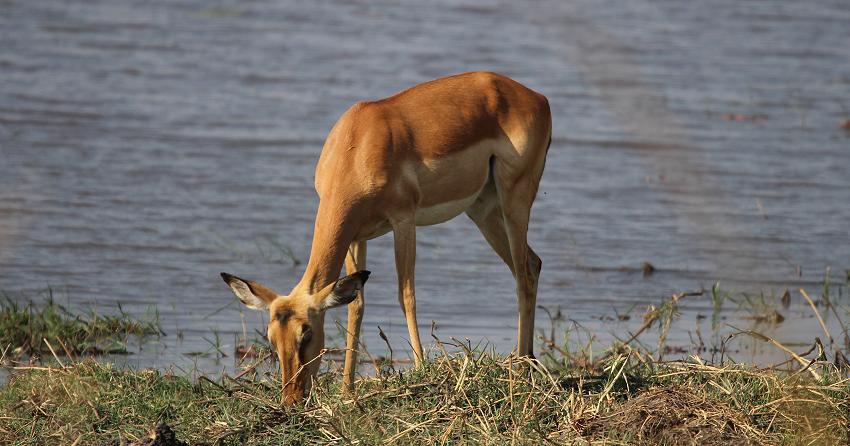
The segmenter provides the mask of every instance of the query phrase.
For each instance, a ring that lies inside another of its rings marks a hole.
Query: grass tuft
[[[4,352],[6,357],[17,358],[36,355],[52,355],[51,348],[57,354],[70,356],[108,353],[113,354],[127,353],[127,341],[132,336],[142,338],[161,334],[157,319],[139,320],[122,311],[117,315],[101,315],[93,311],[87,314],[74,314],[53,300],[48,290],[48,300],[43,304],[37,305],[32,302],[21,304],[7,297],[0,301],[0,351]]]

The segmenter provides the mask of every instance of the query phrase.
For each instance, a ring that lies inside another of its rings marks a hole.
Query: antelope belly
[[[474,202],[478,194],[474,194],[468,197],[460,199],[437,204],[432,206],[418,209],[416,213],[416,226],[425,226],[437,224],[447,221],[467,210]]]

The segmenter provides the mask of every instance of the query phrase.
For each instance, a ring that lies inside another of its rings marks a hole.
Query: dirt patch
[[[762,431],[753,426],[748,416],[734,410],[725,404],[707,399],[682,387],[650,388],[618,405],[605,414],[578,418],[573,424],[585,437],[596,438],[609,438],[613,436],[640,444],[657,444],[673,446],[684,445],[759,445],[764,444]]]

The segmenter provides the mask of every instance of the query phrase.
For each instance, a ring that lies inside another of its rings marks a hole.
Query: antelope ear
[[[222,272],[221,276],[241,302],[250,308],[259,310],[266,309],[272,301],[278,297],[277,293],[265,286],[256,282],[245,280],[227,273]]]
[[[348,304],[356,298],[358,293],[362,289],[370,274],[370,271],[362,270],[337,280],[334,284],[330,285],[317,296],[319,300],[318,306],[321,311]]]

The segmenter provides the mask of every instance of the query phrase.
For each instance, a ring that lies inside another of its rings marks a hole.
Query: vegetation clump
[[[53,300],[52,295],[48,290],[48,298],[44,304],[38,305],[31,301],[25,304],[20,304],[6,296],[0,302],[0,350],[6,358],[11,357],[17,358],[36,355],[65,355],[71,357],[75,356],[108,353],[115,354],[127,353],[127,341],[132,336],[141,337],[160,335],[161,331],[156,317],[152,317],[148,320],[137,319],[122,311],[120,307],[118,315],[102,315],[92,311],[87,314],[75,314]]]
[[[593,415],[577,419],[574,423],[582,433],[591,437],[603,439],[608,436],[617,435],[625,439],[632,439],[642,444],[663,444],[736,445],[756,444],[765,437],[742,412],[734,410],[727,403],[712,400],[685,387],[675,385],[654,387],[641,392],[621,403],[616,404],[606,413]]]
[[[321,375],[311,396],[303,405],[289,408],[279,406],[280,384],[272,373],[258,379],[248,377],[192,380],[176,375],[150,370],[122,370],[90,360],[63,367],[29,367],[16,370],[9,384],[0,389],[0,443],[12,445],[68,444],[101,444],[119,439],[128,442],[146,438],[149,431],[161,422],[172,426],[179,440],[192,444],[250,445],[271,444],[658,444],[842,444],[848,442],[850,387],[844,373],[823,363],[819,381],[809,375],[733,365],[713,366],[696,361],[658,363],[635,351],[610,356],[594,365],[605,372],[596,376],[585,369],[549,368],[536,361],[464,349],[455,353],[440,353],[419,369],[386,371],[360,380],[351,395],[340,392],[341,375],[336,369]]]

